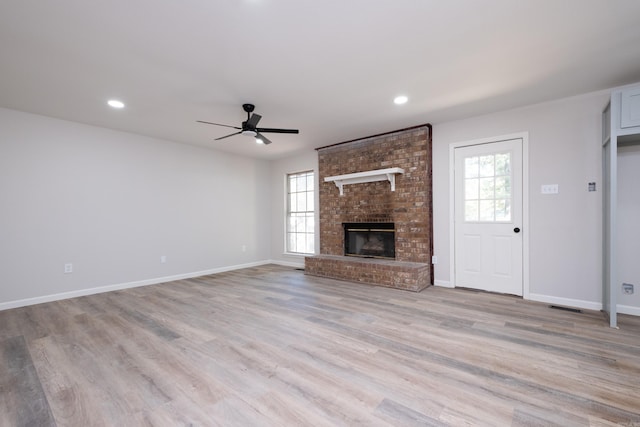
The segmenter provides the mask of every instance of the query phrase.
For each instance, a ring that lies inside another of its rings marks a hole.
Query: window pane
[[[305,211],[307,210],[306,203],[306,193],[302,192],[304,193],[297,193],[297,207],[296,211],[301,212]]]
[[[306,248],[306,235],[304,234],[296,234],[296,246],[298,250],[296,251],[300,252]]]
[[[306,189],[308,191],[309,191],[313,192],[314,188],[314,178],[313,174],[308,174],[306,184],[307,184]]]
[[[490,177],[494,176],[494,158],[493,154],[488,156],[481,156],[479,160],[480,168],[480,177]]]
[[[314,232],[314,218],[313,214],[309,214],[311,215],[307,215],[306,222],[306,227],[305,232],[313,234]]]
[[[314,253],[315,250],[314,245],[314,235],[312,234],[307,234],[306,247],[304,252],[307,253]]]
[[[502,154],[496,154],[495,159],[495,175],[498,176],[510,175],[511,171],[510,164],[510,153],[504,153]]]
[[[494,178],[480,178],[480,199],[494,199],[494,182],[495,184]]]
[[[299,209],[297,209],[297,204],[296,202],[297,198],[295,193],[289,195],[289,211],[291,212],[295,212]]]
[[[287,241],[288,250],[292,252],[297,252],[296,243],[296,234],[294,233],[289,233],[287,234],[288,238],[288,243]]]
[[[290,193],[294,193],[297,191],[297,187],[296,182],[297,184],[297,179],[295,175],[289,177],[289,191]]]
[[[305,191],[306,189],[306,175],[302,175],[297,177],[297,190],[298,192]]]
[[[465,204],[465,221],[478,221],[479,216],[478,215],[478,201],[466,201]]]
[[[477,200],[479,197],[479,180],[477,179],[466,179],[465,182],[465,200]]]
[[[468,178],[473,178],[478,177],[479,173],[478,166],[478,157],[468,157],[470,158],[465,158],[465,177]]]
[[[309,211],[314,211],[314,194],[313,192],[309,192],[305,194],[307,194],[306,205],[306,210]]]
[[[495,209],[494,204],[495,204],[494,200],[480,200],[480,221],[494,221],[494,211]]]
[[[510,181],[510,177],[498,177],[495,181],[495,198],[509,198],[511,194]]]

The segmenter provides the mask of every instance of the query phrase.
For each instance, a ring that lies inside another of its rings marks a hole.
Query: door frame
[[[487,144],[516,139],[522,139],[522,233],[523,255],[522,265],[523,271],[523,299],[530,299],[529,278],[529,235],[529,189],[528,146],[529,135],[527,131],[453,143],[449,144],[449,220],[450,274],[450,287],[456,288],[455,266],[456,262],[455,255],[455,160],[455,149],[468,146]]]

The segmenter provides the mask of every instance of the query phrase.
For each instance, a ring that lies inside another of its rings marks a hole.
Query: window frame
[[[316,170],[311,169],[296,172],[290,172],[285,174],[285,192],[284,246],[285,254],[298,256],[315,255],[316,231],[316,175]],[[300,176],[313,177],[311,188],[307,185],[305,190],[291,192],[291,177],[302,177]],[[307,252],[296,247],[291,247],[290,235],[304,235],[307,240],[311,235],[311,242],[305,241],[306,250],[310,246],[311,252]],[[291,219],[294,214],[298,214],[304,217],[305,227],[306,231],[301,231],[291,230]],[[291,194],[302,194],[306,194],[305,199],[305,210],[292,209],[292,199]],[[313,206],[311,210],[307,209],[309,198]],[[306,222],[311,219],[311,231],[309,231],[309,227]]]
[[[513,177],[510,165],[513,153],[510,149],[503,152],[492,153],[492,175],[482,174],[482,166],[479,161],[487,155],[481,155],[465,158],[465,166],[469,159],[474,158],[478,159],[477,174],[473,176],[468,176],[466,166],[463,172],[463,178],[465,182],[463,188],[465,204],[463,215],[463,219],[464,223],[503,224],[513,223],[510,206],[513,204],[513,196],[511,188],[511,184]],[[496,164],[497,156],[504,155],[508,156],[508,160],[506,173],[498,173]],[[493,206],[492,211],[493,219],[483,218],[482,215],[481,205],[483,201],[492,202]],[[477,202],[475,219],[468,219],[467,202]],[[491,180],[492,184],[491,187],[492,197],[483,196],[482,181]],[[508,213],[508,218],[498,218],[497,214],[499,211],[495,204],[501,201],[507,205],[503,210]],[[508,189],[508,194],[498,194],[496,183],[499,179],[503,179]],[[474,197],[469,198],[467,194],[468,190],[467,183],[470,181],[477,181],[477,186]]]

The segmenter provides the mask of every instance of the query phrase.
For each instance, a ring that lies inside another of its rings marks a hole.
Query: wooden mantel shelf
[[[343,196],[343,185],[371,182],[389,180],[391,187],[391,191],[395,191],[395,174],[404,174],[404,169],[396,167],[395,168],[391,168],[354,173],[335,176],[325,177],[324,182],[334,182],[338,188],[341,196]]]

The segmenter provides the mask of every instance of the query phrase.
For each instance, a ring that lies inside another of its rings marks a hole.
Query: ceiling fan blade
[[[271,141],[263,135],[259,133],[257,133],[256,138],[262,140],[263,144],[267,145],[272,143],[272,141]]]
[[[234,133],[221,137],[213,139],[215,140],[219,140],[227,138],[232,136],[241,134],[242,133],[241,131],[239,132]]]
[[[240,127],[228,125],[215,123],[205,121],[197,120],[198,123],[202,123],[207,124],[221,126],[237,129],[241,129]]]
[[[261,115],[254,113],[253,113],[247,122],[247,126],[251,129],[256,127],[261,118]]]
[[[257,133],[258,132],[272,133],[276,133],[298,134],[300,130],[296,129],[288,129],[268,128],[256,128]]]

